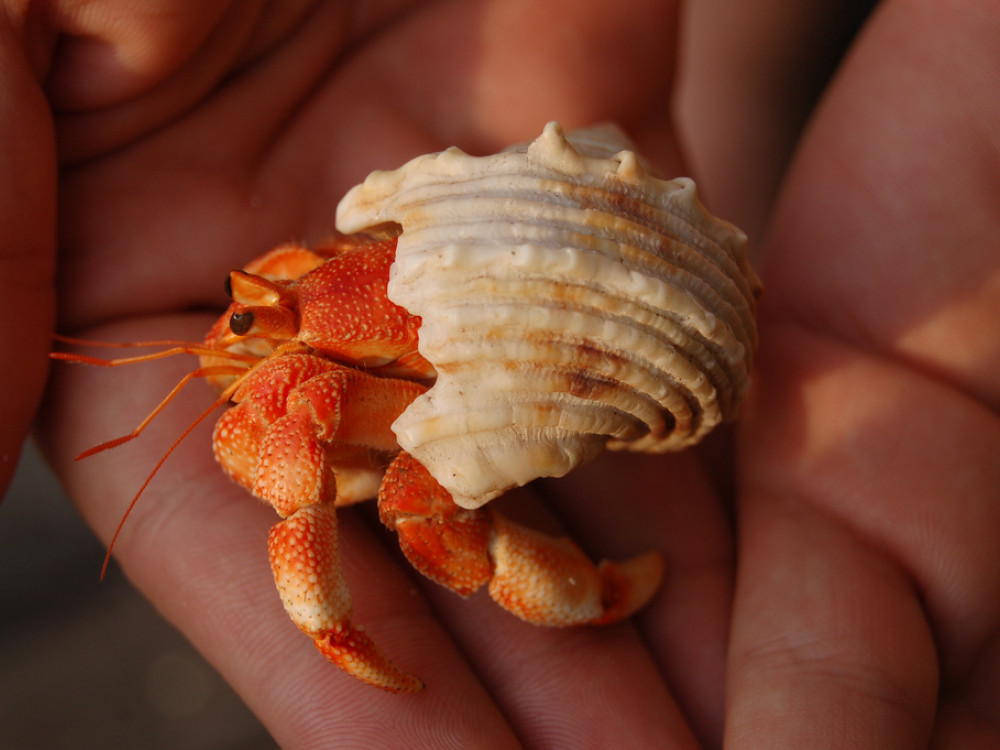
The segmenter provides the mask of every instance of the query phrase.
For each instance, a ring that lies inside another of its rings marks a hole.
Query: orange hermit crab
[[[623,562],[594,565],[575,544],[520,526],[485,505],[492,498],[539,476],[560,476],[604,448],[655,452],[685,448],[735,412],[745,391],[756,342],[755,312],[756,278],[746,262],[743,233],[705,212],[690,181],[655,178],[617,130],[605,128],[565,135],[553,122],[535,142],[493,156],[473,158],[456,149],[415,159],[395,172],[375,173],[348,194],[337,209],[338,236],[322,247],[281,246],[229,275],[232,304],[193,353],[201,354],[203,373],[232,405],[218,420],[213,437],[214,455],[230,477],[278,511],[268,542],[272,570],[286,611],[328,659],[361,680],[391,691],[417,691],[422,684],[390,661],[352,621],[352,605],[338,557],[336,507],[378,496],[380,519],[397,533],[403,553],[422,574],[466,596],[485,584],[498,604],[532,623],[558,626],[619,621],[645,604],[659,585],[663,563],[654,551]]]

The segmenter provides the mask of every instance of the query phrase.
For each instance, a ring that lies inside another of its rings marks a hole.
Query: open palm
[[[922,747],[934,736],[944,746],[997,732],[1000,610],[1000,443],[997,336],[983,321],[1000,319],[1000,254],[996,250],[996,147],[987,127],[998,118],[982,82],[999,80],[1000,55],[988,46],[988,20],[919,4],[911,16],[890,3],[881,11],[823,105],[790,173],[769,235],[759,383],[742,425],[736,534],[703,454],[603,459],[537,491],[539,521],[566,527],[593,555],[620,557],[654,547],[665,551],[671,571],[661,596],[630,625],[560,631],[533,628],[508,616],[480,594],[465,602],[409,573],[368,513],[343,513],[344,561],[357,618],[404,669],[419,675],[429,688],[413,698],[388,695],[360,686],[324,662],[285,617],[273,588],[263,542],[274,515],[225,479],[212,462],[205,425],[181,445],[130,517],[115,552],[130,577],[223,673],[285,747],[344,745],[693,747],[721,743],[725,701],[732,747]],[[100,339],[199,338],[213,319],[225,272],[283,240],[325,237],[340,194],[369,171],[454,143],[475,153],[534,135],[548,118],[569,126],[616,118],[667,173],[682,169],[669,125],[673,4],[640,3],[627,15],[614,3],[477,3],[330,3],[313,6],[234,4],[211,18],[203,3],[170,3],[171,15],[150,16],[151,2],[129,22],[85,29],[89,40],[61,45],[48,79],[63,167],[59,184],[59,328]],[[137,443],[78,464],[72,454],[132,427],[189,365],[176,361],[132,371],[57,367],[40,424],[45,447],[88,521],[105,541],[160,452],[211,396],[195,386]],[[97,14],[58,19],[76,31],[101,21]],[[961,38],[967,55],[947,54]]]

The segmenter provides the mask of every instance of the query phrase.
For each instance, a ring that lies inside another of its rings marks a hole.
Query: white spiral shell
[[[669,181],[653,176],[618,129],[603,127],[566,135],[552,122],[535,142],[494,155],[475,158],[455,148],[416,158],[393,172],[375,172],[346,195],[337,209],[338,230],[350,233],[391,221],[402,227],[389,284],[390,299],[422,318],[418,350],[437,369],[438,379],[392,425],[401,447],[420,461],[463,507],[476,508],[510,488],[543,476],[560,476],[604,448],[649,451],[676,450],[697,442],[718,423],[732,417],[746,390],[756,342],[755,296],[760,286],[745,257],[746,236],[729,224],[711,216],[697,199],[694,183],[686,177]]]

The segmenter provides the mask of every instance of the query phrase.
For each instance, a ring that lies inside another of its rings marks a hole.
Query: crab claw
[[[656,552],[649,552],[622,562],[604,561],[595,566],[577,545],[568,538],[555,538],[513,522],[492,511],[493,527],[489,551],[495,570],[488,586],[491,597],[507,610],[529,622],[554,626],[613,623],[628,617],[646,604],[658,588],[663,574],[662,556]]]
[[[320,652],[344,671],[364,682],[392,692],[416,692],[424,687],[419,680],[396,667],[362,630],[351,625],[352,601],[340,569],[335,511],[331,504],[323,503],[302,508],[271,527],[268,544],[273,574],[287,613],[299,628],[313,639]]]
[[[654,551],[622,562],[605,561],[595,566],[572,540],[553,537],[517,524],[491,509],[466,510],[458,507],[447,492],[414,457],[401,452],[387,470],[379,495],[380,518],[399,535],[401,548],[415,568],[428,577],[466,596],[488,581],[490,596],[500,605],[522,619],[535,624],[555,626],[611,623],[627,617],[649,602],[663,577],[662,557]]]

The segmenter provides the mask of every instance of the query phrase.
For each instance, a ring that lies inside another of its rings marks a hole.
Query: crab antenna
[[[200,355],[241,362],[252,363],[261,358],[256,356],[229,351],[186,342],[162,341],[164,342],[140,342],[139,346],[167,345],[171,348],[142,355],[109,359],[103,359],[82,354],[66,352],[50,352],[49,357],[56,360],[108,367],[113,367],[150,361],[171,357],[180,354]],[[137,346],[133,343],[90,342],[83,340],[70,340],[60,336],[59,341],[123,348]]]
[[[55,340],[72,345],[97,346],[109,348],[130,348],[152,346],[165,346],[170,348],[149,354],[106,360],[81,354],[58,352],[49,353],[51,359],[110,367],[160,359],[180,354],[203,355],[234,363],[201,367],[186,374],[154,409],[131,433],[105,442],[87,450],[77,456],[77,461],[125,443],[139,436],[151,422],[182,389],[185,385],[195,378],[225,375],[245,376],[263,357],[213,348],[200,343],[186,341],[166,340],[135,342],[104,342],[75,338],[54,334]],[[178,436],[152,469],[126,509],[111,539],[101,570],[101,580],[105,577],[115,544],[127,519],[135,507],[139,499],[159,470],[184,439],[214,411],[227,402],[242,382],[243,377],[238,377],[235,381],[226,387],[211,405],[202,413]],[[286,348],[280,345],[275,351],[282,351]]]
[[[122,445],[138,437],[159,413],[174,399],[187,383],[196,378],[218,375],[238,375],[244,373],[246,369],[233,366],[220,365],[198,368],[186,374],[182,378],[151,412],[128,434],[109,440],[88,449],[76,456],[75,460],[81,460],[102,452]],[[226,394],[232,393],[228,388]]]
[[[120,521],[110,541],[102,567],[100,577],[104,580],[114,547],[127,519],[136,505],[139,499],[159,470],[169,457],[186,437],[202,422],[218,408],[227,402],[238,384],[238,381],[224,390],[215,401],[192,422],[175,440],[153,468],[131,501]]]
[[[155,340],[129,341],[119,342],[80,338],[53,333],[52,338],[61,343],[78,346],[83,346],[99,348],[136,348],[159,347],[188,347],[197,348],[204,347],[203,342],[198,341],[169,339]]]

